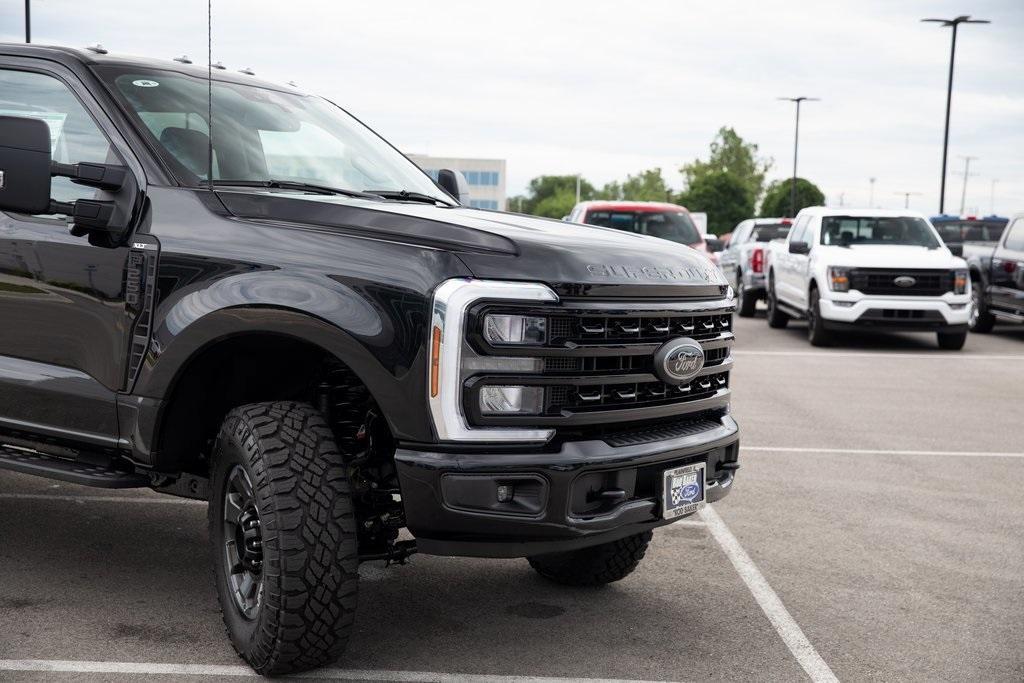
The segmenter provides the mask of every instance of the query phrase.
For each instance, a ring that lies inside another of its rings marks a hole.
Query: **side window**
[[[1009,250],[1020,251],[1024,251],[1024,218],[1017,218],[1009,228],[1005,242],[1004,247]]]
[[[797,242],[806,241],[807,235],[807,228],[809,221],[809,216],[805,215],[798,218],[791,231],[790,242]]]
[[[49,126],[52,158],[56,161],[69,164],[82,162],[117,163],[109,142],[80,102],[63,82],[51,76],[33,72],[0,69],[0,115],[36,118],[43,120]],[[67,202],[95,196],[96,190],[72,183],[68,178],[53,177],[51,195],[55,200]]]
[[[730,250],[738,250],[741,244],[747,241],[751,228],[751,224],[747,222],[743,222],[738,227],[730,240],[729,247]]]

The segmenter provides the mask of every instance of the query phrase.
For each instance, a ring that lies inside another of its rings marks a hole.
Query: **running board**
[[[792,318],[801,319],[805,319],[807,313],[776,298],[776,306]]]
[[[1024,315],[1021,315],[997,309],[991,309],[990,307],[989,311],[993,316],[1003,321],[1020,322],[1024,322]]]
[[[0,444],[0,470],[8,470],[88,486],[104,488],[132,488],[147,487],[151,484],[148,476],[115,470],[109,467],[65,459],[21,448]]]

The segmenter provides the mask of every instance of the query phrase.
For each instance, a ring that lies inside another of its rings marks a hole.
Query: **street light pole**
[[[964,177],[962,189],[962,194],[960,208],[960,215],[963,216],[965,209],[966,189],[969,175],[971,175],[969,170],[970,164],[972,160],[977,160],[978,157],[970,156],[961,156],[965,163],[965,166],[963,174]]]
[[[25,0],[25,40],[26,44],[31,43],[31,28],[30,5],[31,0]]]
[[[803,101],[818,101],[819,98],[801,96],[797,97],[778,97],[779,100],[790,101],[796,104],[795,134],[794,141],[794,151],[793,174],[791,182],[790,203],[790,217],[795,216],[797,171],[799,133],[800,111],[800,106]]]
[[[923,22],[940,23],[943,27],[952,27],[952,35],[948,77],[942,162],[942,172],[940,186],[940,200],[939,213],[944,214],[945,189],[948,153],[949,130],[953,76],[957,33],[959,24],[964,23],[987,24],[992,22],[985,20],[971,19],[969,15],[963,15],[952,19],[942,19],[930,18],[922,19]]]
[[[901,192],[897,192],[893,194],[904,196],[905,201],[904,208],[907,209],[909,208],[909,197],[913,195],[915,196],[921,194],[920,192],[906,191]]]
[[[868,179],[870,184],[869,204],[869,208],[874,208],[874,188],[876,180],[875,176]]]
[[[999,179],[992,178],[991,182],[990,197],[990,215],[995,215],[995,189],[996,185],[999,181]]]

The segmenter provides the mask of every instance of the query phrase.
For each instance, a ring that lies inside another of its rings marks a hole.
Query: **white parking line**
[[[261,678],[248,667],[228,665],[200,665],[138,662],[114,662],[59,660],[0,660],[0,671],[85,673],[102,674],[148,674]],[[569,683],[575,681],[582,681],[588,683],[659,683],[652,681],[644,681],[629,679],[606,679],[567,677],[483,675],[407,671],[334,669],[330,668],[292,675],[288,678],[336,680],[394,681],[408,683]]]
[[[850,455],[929,456],[952,457],[985,457],[1008,458],[1024,458],[1024,453],[1020,452],[953,451],[905,450],[856,449],[819,448],[813,447],[778,447],[756,446],[741,446],[740,451],[794,453],[831,454]]]
[[[775,629],[797,661],[815,683],[839,682],[832,670],[816,651],[769,584],[716,511],[710,506],[706,506],[699,512],[710,532],[721,547]]]
[[[968,360],[1009,361],[1024,361],[1024,354],[1019,355],[1015,354],[998,355],[992,354],[974,354],[959,352],[943,352],[939,351],[926,353],[910,352],[859,352],[853,351],[845,352],[841,351],[829,352],[801,351],[764,351],[741,350],[731,352],[735,356],[770,356],[793,357],[838,358],[886,358],[940,360],[947,361],[951,359]]]

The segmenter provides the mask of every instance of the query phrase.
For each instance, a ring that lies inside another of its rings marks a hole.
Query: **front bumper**
[[[416,538],[418,551],[429,554],[483,557],[520,557],[570,550],[611,541],[676,521],[661,519],[658,495],[661,471],[693,462],[706,461],[707,502],[719,500],[731,490],[738,459],[738,425],[727,413],[705,423],[701,431],[649,442],[614,446],[603,440],[566,442],[553,452],[526,451],[489,453],[480,448],[447,452],[400,447],[395,454],[408,528]],[[511,486],[515,496],[505,503],[497,500],[498,486]],[[600,493],[615,492],[614,499]]]
[[[820,315],[826,328],[836,330],[854,328],[868,329],[873,328],[894,331],[953,331],[966,330],[970,315],[971,300],[969,294],[959,295],[949,293],[940,297],[886,297],[861,295],[858,291],[843,295],[831,293],[832,298],[819,300]]]

